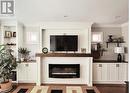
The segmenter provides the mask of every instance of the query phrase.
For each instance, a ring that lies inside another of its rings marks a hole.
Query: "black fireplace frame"
[[[49,78],[80,78],[80,64],[49,64]],[[76,70],[76,74],[67,74],[69,75],[65,74],[67,75],[61,74],[53,75],[52,72],[52,68],[54,67],[65,68],[69,67],[67,68],[75,68]]]

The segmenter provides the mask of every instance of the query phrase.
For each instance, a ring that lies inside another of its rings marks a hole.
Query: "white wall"
[[[121,27],[122,35],[124,38],[125,43],[122,45],[126,47],[125,60],[128,61],[128,53],[129,45],[128,47],[129,43],[129,24],[128,23],[124,23],[123,25],[122,23],[122,29]]]
[[[43,47],[47,47],[49,50],[50,52],[50,35],[65,35],[63,34],[68,35],[78,35],[78,52],[81,52],[81,48],[84,48],[88,49],[88,45],[89,47],[88,42],[88,29],[84,30],[79,30],[75,29],[73,30],[69,29],[71,30],[57,29],[52,30],[54,29],[52,29],[48,30],[48,29],[44,31],[43,36]]]
[[[116,60],[117,58],[117,54],[114,53],[114,48],[118,45],[114,44],[109,44],[108,49],[106,46],[106,42],[108,39],[108,35],[114,35],[114,37],[121,37],[122,36],[121,27],[92,27],[92,31],[97,32],[103,32],[103,47],[108,51],[103,52],[103,57],[102,55],[100,59],[105,60]]]
[[[2,39],[2,35],[1,24],[0,25],[0,39]],[[2,44],[2,40],[0,40],[0,44]]]
[[[91,38],[90,40],[91,36],[91,24],[84,23],[80,22],[81,23],[75,22],[50,22],[52,23],[48,22],[50,23],[41,23],[41,25],[37,26],[32,25],[31,27],[31,25],[27,26],[24,27],[24,41],[23,43],[24,47],[28,48],[31,52],[30,55],[33,60],[35,60],[35,53],[42,52],[42,48],[45,47],[47,47],[50,51],[50,35],[64,35],[62,34],[71,35],[78,35],[78,52],[81,52],[81,48],[86,48],[87,51],[85,52],[90,53],[91,48],[90,44]],[[35,42],[31,42],[30,38],[31,37],[29,36],[33,34],[29,34],[32,33],[37,36],[37,41]],[[42,29],[45,29],[45,31],[42,31]]]
[[[118,55],[114,53],[114,47],[117,45],[115,44],[109,44],[109,46],[110,47],[106,48],[106,42],[108,38],[108,35],[112,34],[113,35],[116,37],[118,37],[123,36],[126,43],[125,43],[122,45],[128,47],[128,26],[124,25],[123,24],[121,29],[121,27],[92,27],[92,31],[103,32],[103,46],[107,51],[103,53],[103,57],[102,55],[101,59],[106,60],[116,60],[117,56]],[[49,35],[57,35],[55,34],[60,35],[58,34],[63,35],[65,32],[66,34],[67,35],[71,34],[75,35],[79,35],[79,40],[78,44],[79,42],[78,48],[79,46],[78,52],[81,52],[81,48],[83,48],[87,45],[86,40],[87,42],[87,30],[85,29],[86,30],[76,29],[69,29],[71,30],[65,29],[57,29],[53,27],[54,28],[48,29],[46,29],[43,34],[43,40],[45,41],[42,41],[43,45],[42,47],[48,47],[48,49],[50,49],[50,45],[48,44],[50,44]],[[26,40],[27,38],[26,33],[30,31],[33,32],[39,32],[37,33],[41,34],[39,33],[40,29],[38,26],[27,26],[25,27],[24,36],[24,43],[25,47],[27,47],[30,51],[31,49],[31,56],[33,56],[34,57],[36,52],[38,52],[39,46],[39,44],[29,44]],[[125,56],[126,62],[128,59],[128,55],[126,52]],[[40,42],[40,36],[39,34],[38,39]],[[45,28],[43,25],[42,28]],[[49,26],[48,28],[50,28]]]
[[[50,35],[65,35],[63,34],[68,35],[78,35],[78,50],[77,52],[81,53],[81,48],[86,48],[86,53],[90,53],[91,51],[91,27],[92,23],[78,22],[50,22],[48,23],[42,23],[44,24],[40,26],[41,30],[44,29],[41,34],[42,34],[40,43],[42,43],[41,48],[46,47],[50,50]]]
[[[41,74],[42,83],[46,83],[55,84],[55,83],[60,84],[88,84],[88,86],[92,86],[92,58],[90,57],[44,57],[43,59],[42,57]],[[49,68],[48,64],[80,64],[80,78],[64,78],[66,79],[60,78],[49,78]]]
[[[34,60],[35,60],[35,53],[37,53],[39,49],[39,45],[40,37],[39,31],[40,31],[38,26],[25,26],[24,31],[24,39],[23,37],[24,41],[23,44],[24,42],[24,47],[25,47],[31,51],[30,54],[31,59]],[[30,32],[36,34],[37,36],[37,42],[32,42],[29,40],[30,34],[31,36]]]

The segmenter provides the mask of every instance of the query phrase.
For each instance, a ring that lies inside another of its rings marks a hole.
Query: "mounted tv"
[[[78,49],[78,36],[76,35],[50,35],[50,51],[77,51]]]

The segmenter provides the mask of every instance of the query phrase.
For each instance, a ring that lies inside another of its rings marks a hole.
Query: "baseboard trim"
[[[93,84],[125,84],[125,81],[93,81]]]
[[[35,86],[37,84],[35,83],[13,83],[13,85],[30,85]]]
[[[52,83],[43,83],[40,85],[51,85],[64,86],[89,86],[86,84],[60,84],[56,83],[58,84],[54,83],[56,84]],[[35,86],[37,84],[35,83],[12,83],[15,85],[31,85]]]
[[[101,87],[99,86],[103,87],[101,86],[108,87],[126,87],[126,84],[94,84],[94,86],[96,86]]]
[[[89,86],[86,84],[60,84],[56,83],[58,84],[54,83],[56,84],[52,83],[43,83],[40,85],[51,85],[64,86]]]

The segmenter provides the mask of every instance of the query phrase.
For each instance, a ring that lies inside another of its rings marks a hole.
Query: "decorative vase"
[[[0,83],[0,93],[3,92],[1,93],[5,92],[9,92],[12,88],[12,81],[11,80],[9,81],[4,83]]]
[[[113,35],[109,35],[109,37],[108,41],[111,42],[113,41],[112,36]]]
[[[22,63],[24,60],[24,58],[21,58]]]

